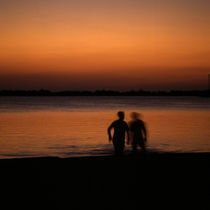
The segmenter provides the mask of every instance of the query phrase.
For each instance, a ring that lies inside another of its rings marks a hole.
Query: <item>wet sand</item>
[[[64,209],[156,209],[208,209],[210,197],[210,153],[189,153],[185,154],[165,153],[151,153],[143,154],[139,153],[136,155],[128,155],[121,157],[108,156],[92,157],[69,158],[63,159],[50,157],[0,160],[1,194],[1,205],[5,205],[9,208],[45,209],[49,208]]]

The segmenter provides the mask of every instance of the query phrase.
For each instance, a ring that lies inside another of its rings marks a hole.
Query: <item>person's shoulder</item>
[[[116,120],[112,122],[112,125],[115,125],[119,123],[118,121],[120,120]]]
[[[132,120],[127,123],[130,125],[134,122]]]
[[[125,126],[129,126],[128,125],[126,121],[123,121],[123,123]]]
[[[132,120],[127,123],[130,125],[136,124],[135,123],[135,121]]]
[[[144,121],[140,119],[138,121],[139,124],[144,124]]]

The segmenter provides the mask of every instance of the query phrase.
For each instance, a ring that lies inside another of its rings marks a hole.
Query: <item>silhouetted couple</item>
[[[137,145],[141,147],[144,152],[145,150],[145,144],[147,140],[147,133],[146,128],[144,123],[140,118],[139,120],[140,115],[139,114],[135,112],[131,113],[131,118],[133,119],[129,122],[129,126],[124,120],[124,116],[125,118],[124,112],[121,111],[117,113],[119,119],[115,121],[109,126],[108,131],[109,141],[111,142],[112,140],[114,147],[115,151],[117,155],[121,155],[124,153],[125,143],[125,137],[127,134],[127,145],[131,142],[134,153],[137,149]],[[111,131],[113,129],[114,129],[114,133],[112,138]]]

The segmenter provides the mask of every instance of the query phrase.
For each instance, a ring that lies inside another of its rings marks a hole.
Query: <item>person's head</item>
[[[120,120],[124,120],[124,118],[125,116],[123,111],[119,111],[117,114]]]
[[[140,118],[140,114],[136,112],[132,112],[131,114],[131,118],[134,120],[136,120]]]

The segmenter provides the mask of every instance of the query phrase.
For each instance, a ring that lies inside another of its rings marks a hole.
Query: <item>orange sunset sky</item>
[[[74,89],[82,90],[87,89],[116,89],[120,90],[139,89],[207,89],[207,76],[210,72],[210,0],[204,0],[35,0],[0,0],[0,89],[37,89],[44,88],[53,90]]]

